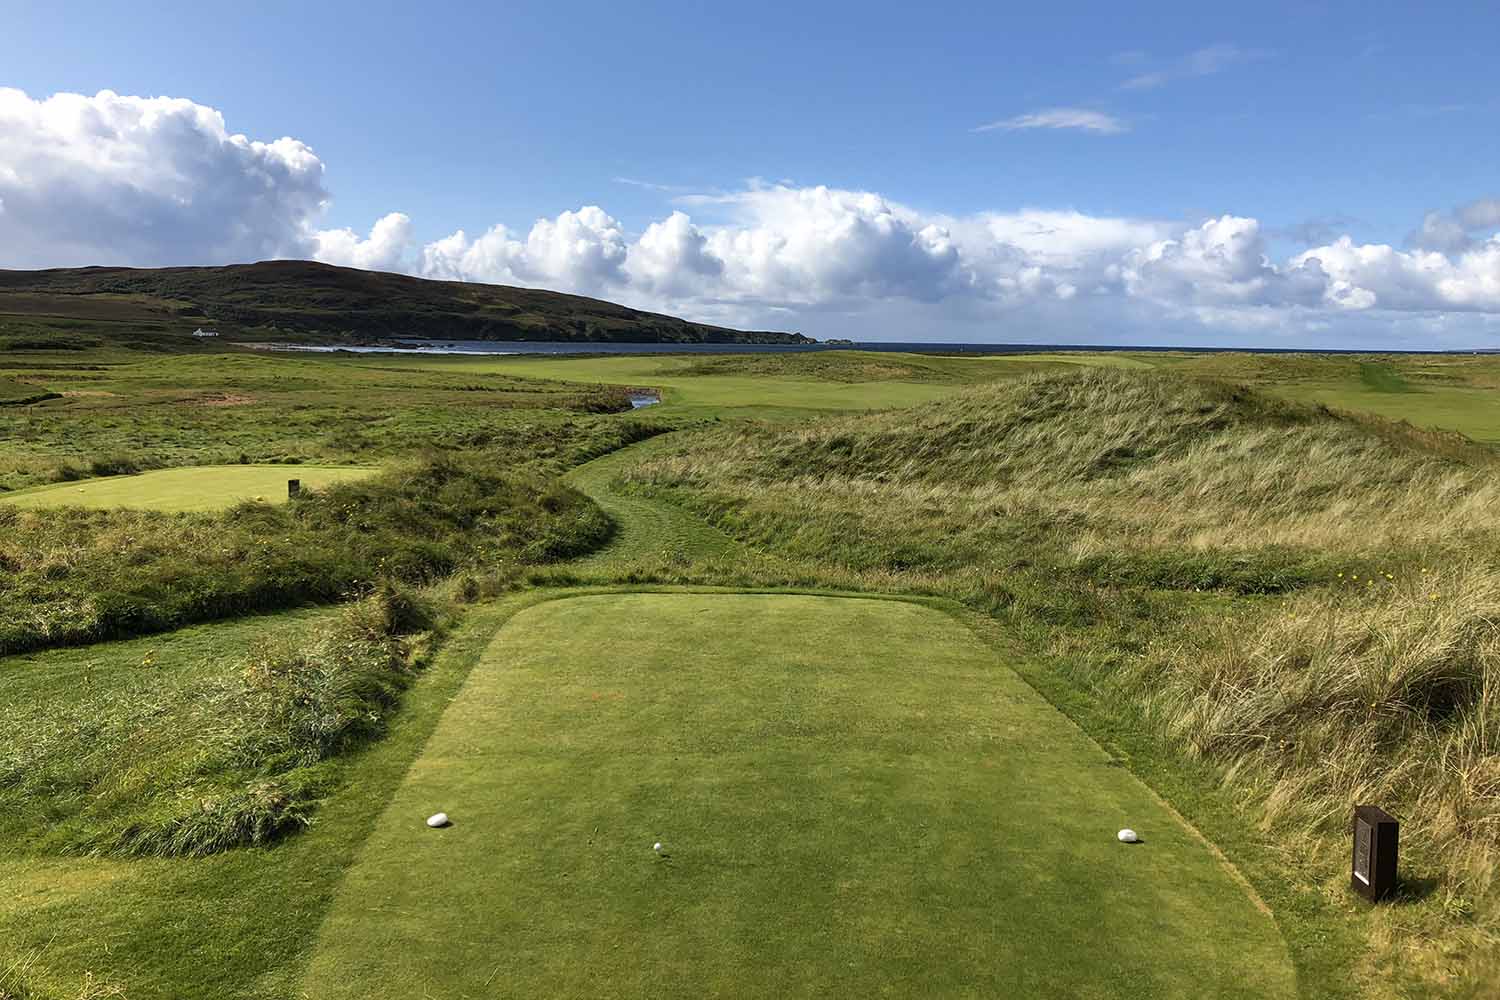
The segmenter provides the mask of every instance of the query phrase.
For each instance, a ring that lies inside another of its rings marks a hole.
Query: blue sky
[[[6,11],[0,38],[0,87],[17,88],[43,112],[15,111],[3,139],[30,128],[35,144],[10,165],[0,144],[0,265],[207,263],[270,252],[443,276],[557,287],[724,322],[885,339],[1074,339],[1330,346],[1487,346],[1500,341],[1500,252],[1488,205],[1500,196],[1500,88],[1493,62],[1500,12],[1493,4],[1006,5],[758,4],[510,4],[488,11],[441,4],[155,4],[146,14],[123,5],[54,3]],[[274,214],[283,230],[215,237],[212,218],[184,215],[185,199],[244,230],[262,212],[223,193],[250,189],[200,136],[114,102],[105,112],[122,144],[153,128],[139,172],[170,159],[164,180],[109,172],[110,154],[57,156],[55,94],[181,99],[221,114],[226,132],[264,143],[291,136],[317,157],[318,178],[289,181]],[[99,211],[123,228],[88,238],[49,230],[46,217]],[[1059,213],[1072,213],[1061,244],[1009,234],[1049,232]],[[127,218],[80,195],[81,191],[144,206]],[[1452,271],[1439,275],[1418,255],[1442,252]]]

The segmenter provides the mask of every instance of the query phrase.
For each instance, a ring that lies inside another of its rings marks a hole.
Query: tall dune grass
[[[546,562],[589,551],[609,536],[610,522],[589,499],[555,480],[492,467],[483,456],[463,458],[437,453],[363,481],[338,484],[278,507],[250,502],[217,514],[172,514],[141,510],[17,509],[0,504],[0,654],[163,631],[194,622],[309,603],[335,602],[383,577],[422,584],[474,563]]]
[[[1407,427],[1269,399],[1239,387],[1138,373],[1095,370],[983,387],[915,410],[838,419],[790,429],[750,428],[701,435],[632,473],[626,485],[693,507],[733,535],[831,579],[952,594],[1012,624],[1066,670],[1111,698],[1125,698],[1166,738],[1221,767],[1225,780],[1251,793],[1259,820],[1338,866],[1353,804],[1381,802],[1401,816],[1410,874],[1435,878],[1443,916],[1477,952],[1494,952],[1500,920],[1500,468],[1486,448]]]
[[[316,628],[260,643],[241,662],[229,663],[188,687],[145,677],[112,689],[112,696],[90,698],[86,710],[73,716],[35,711],[27,704],[0,705],[0,726],[16,736],[0,743],[0,825],[31,831],[27,843],[35,850],[122,856],[201,856],[243,846],[265,845],[304,827],[337,776],[326,764],[380,736],[402,693],[433,644],[439,609],[397,585],[383,584],[366,598],[343,605]],[[136,669],[149,675],[156,665],[147,661]]]

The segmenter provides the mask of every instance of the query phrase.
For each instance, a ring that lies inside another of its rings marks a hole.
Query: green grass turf
[[[23,980],[41,999],[113,996],[102,987],[122,987],[125,1000],[187,1000],[191,998],[279,1000],[303,996],[291,986],[340,878],[447,704],[506,616],[538,596],[529,594],[474,609],[406,696],[386,738],[336,765],[336,790],[308,830],[273,848],[242,849],[196,860],[63,858],[41,854],[26,823],[0,824],[0,985],[10,967],[27,967]],[[64,719],[92,711],[104,718],[119,714],[118,699],[157,698],[168,715],[193,683],[232,671],[256,641],[304,628],[320,613],[299,611],[184,629],[169,635],[0,659],[0,703],[48,699]],[[2,716],[30,731],[52,727],[44,711],[17,706]],[[155,720],[136,736],[154,746],[169,736],[166,720]],[[156,653],[155,677],[143,678],[142,658]],[[96,992],[79,992],[88,972],[98,977]],[[175,739],[191,742],[193,733],[178,733]]]
[[[288,479],[298,479],[304,489],[316,489],[340,482],[368,477],[378,470],[367,468],[274,465],[235,465],[231,466],[205,466],[160,470],[133,475],[105,477],[46,486],[0,495],[0,501],[24,508],[44,508],[74,506],[105,509],[118,507],[147,508],[171,512],[221,510],[250,499],[282,504],[288,500]]]
[[[1345,356],[1170,353],[1145,357],[1158,368],[1246,383],[1271,393],[1304,402],[1316,402],[1347,411],[1372,413],[1390,419],[1407,421],[1419,427],[1457,431],[1483,443],[1500,444],[1500,355],[1415,355]]]
[[[615,532],[606,547],[572,563],[571,568],[585,570],[614,568],[631,561],[660,556],[684,562],[696,558],[730,558],[747,565],[764,558],[708,523],[678,508],[619,490],[614,480],[625,470],[672,444],[671,435],[664,435],[598,458],[570,471],[565,478],[570,485],[591,497],[615,523]]]
[[[540,605],[513,618],[483,657],[397,792],[339,893],[303,988],[308,996],[744,996],[897,994],[1048,997],[1260,997],[1292,995],[1295,980],[1275,925],[1196,836],[947,614],[905,603],[789,595],[638,595],[592,596]],[[440,808],[454,816],[452,829],[429,831],[422,820]],[[1135,825],[1147,842],[1131,848],[1114,840],[1120,826]]]
[[[1404,391],[1377,390],[1369,387],[1341,383],[1330,385],[1270,387],[1270,391],[1298,400],[1322,403],[1336,409],[1372,413],[1394,420],[1403,420],[1419,427],[1458,431],[1480,442],[1500,445],[1500,392],[1493,388],[1462,386],[1436,386]]]
[[[1389,365],[1376,362],[1363,362],[1359,367],[1361,380],[1364,386],[1375,392],[1397,393],[1411,391],[1411,385]]]
[[[516,464],[542,458],[600,428],[609,418],[605,411],[629,408],[623,394],[607,386],[473,374],[393,370],[345,356],[304,354],[292,356],[242,352],[201,355],[151,355],[115,349],[74,352],[6,352],[0,347],[0,377],[30,384],[33,392],[59,396],[33,405],[0,405],[0,487],[18,489],[59,481],[65,473],[103,475],[123,464],[142,469],[231,464],[378,465],[430,449],[503,449]]]
[[[25,384],[9,378],[0,377],[0,403],[32,398],[41,391],[37,387]]]
[[[825,412],[905,407],[951,394],[956,387],[950,382],[882,380],[848,383],[798,374],[795,357],[786,364],[784,371],[770,378],[763,374],[683,374],[681,370],[702,365],[704,356],[598,356],[574,358],[523,356],[471,358],[398,357],[381,359],[381,364],[406,369],[565,380],[574,382],[618,384],[662,389],[662,403],[652,414],[699,417],[789,419]],[[982,371],[964,375],[965,380],[979,380],[987,375]]]

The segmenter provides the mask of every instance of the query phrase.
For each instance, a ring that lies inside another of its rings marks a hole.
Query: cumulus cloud
[[[1500,234],[1455,255],[1423,250],[1403,251],[1387,245],[1357,245],[1346,236],[1334,243],[1306,251],[1291,261],[1293,267],[1316,265],[1328,278],[1325,300],[1329,305],[1349,309],[1381,308],[1408,311],[1469,311],[1500,312]]]
[[[257,140],[230,132],[216,110],[178,99],[66,94],[38,101],[16,90],[0,90],[0,266],[209,263],[292,257],[441,278],[553,288],[732,325],[808,330],[819,334],[931,339],[1126,340],[1266,343],[1283,334],[1363,346],[1494,343],[1500,327],[1500,199],[1482,199],[1427,216],[1404,248],[1352,241],[1333,221],[1305,233],[1304,252],[1278,260],[1258,219],[1233,213],[1190,222],[1035,208],[953,215],[923,211],[871,191],[753,182],[736,191],[687,196],[665,188],[676,207],[634,232],[597,204],[567,209],[516,231],[501,223],[420,242],[416,222],[398,211],[383,216],[367,232],[319,226],[329,199],[320,159],[298,139]],[[1232,58],[1222,53],[1188,64],[1199,73]],[[1090,127],[1074,123],[1014,127]]]
[[[497,225],[471,241],[462,230],[425,246],[422,252],[421,272],[427,276],[460,280],[545,286],[584,293],[598,293],[623,282],[627,245],[620,223],[597,206],[585,206],[576,211],[564,211],[554,218],[537,220],[524,240],[518,239],[504,225]]]
[[[707,237],[684,212],[674,211],[667,219],[651,223],[627,252],[625,271],[631,283],[652,293],[665,296],[688,296],[702,294],[713,287],[724,274],[724,260],[709,250]]]
[[[959,253],[944,225],[876,194],[823,187],[797,188],[780,186],[760,187],[718,200],[731,210],[734,222],[709,229],[707,251],[723,262],[724,281],[733,295],[764,301],[803,304],[863,298],[902,297],[930,301],[941,297],[963,279],[957,268]]]
[[[16,89],[0,89],[0,251],[13,267],[66,263],[159,265],[256,259],[309,252],[305,225],[326,203],[322,162],[305,144],[289,137],[263,143],[229,131],[220,112],[184,99],[130,97],[103,90],[96,95],[60,94],[39,101]]]
[[[1010,131],[1036,129],[1072,129],[1104,134],[1117,134],[1128,131],[1128,125],[1118,118],[1096,110],[1068,107],[1058,107],[1038,111],[980,125],[971,130],[975,132],[998,130]]]
[[[1494,234],[1500,227],[1500,199],[1486,198],[1472,201],[1447,212],[1432,211],[1425,215],[1420,227],[1407,237],[1408,244],[1417,248],[1447,253],[1461,253],[1477,246],[1476,233]]]
[[[413,243],[411,220],[403,213],[395,212],[387,215],[376,222],[367,237],[361,237],[351,229],[346,228],[317,231],[311,234],[312,257],[323,262],[368,270],[395,271],[404,269]]]

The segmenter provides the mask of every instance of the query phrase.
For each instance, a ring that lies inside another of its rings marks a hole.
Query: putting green
[[[233,465],[187,467],[148,472],[136,475],[106,477],[34,488],[0,495],[0,502],[27,508],[78,506],[94,508],[139,507],[175,512],[224,509],[245,500],[261,499],[269,503],[286,502],[288,479],[299,479],[304,488],[316,489],[341,481],[367,477],[378,470],[370,468],[320,467],[301,465]]]
[[[444,716],[349,873],[325,923],[303,988],[318,998],[413,997],[908,995],[1063,997],[1281,997],[1295,994],[1294,976],[1275,924],[1198,838],[949,616],[904,602],[771,595],[630,594],[568,598],[522,612],[501,631]],[[423,820],[441,808],[454,818],[450,829],[428,830]],[[1114,833],[1130,824],[1146,842],[1122,846]]]

